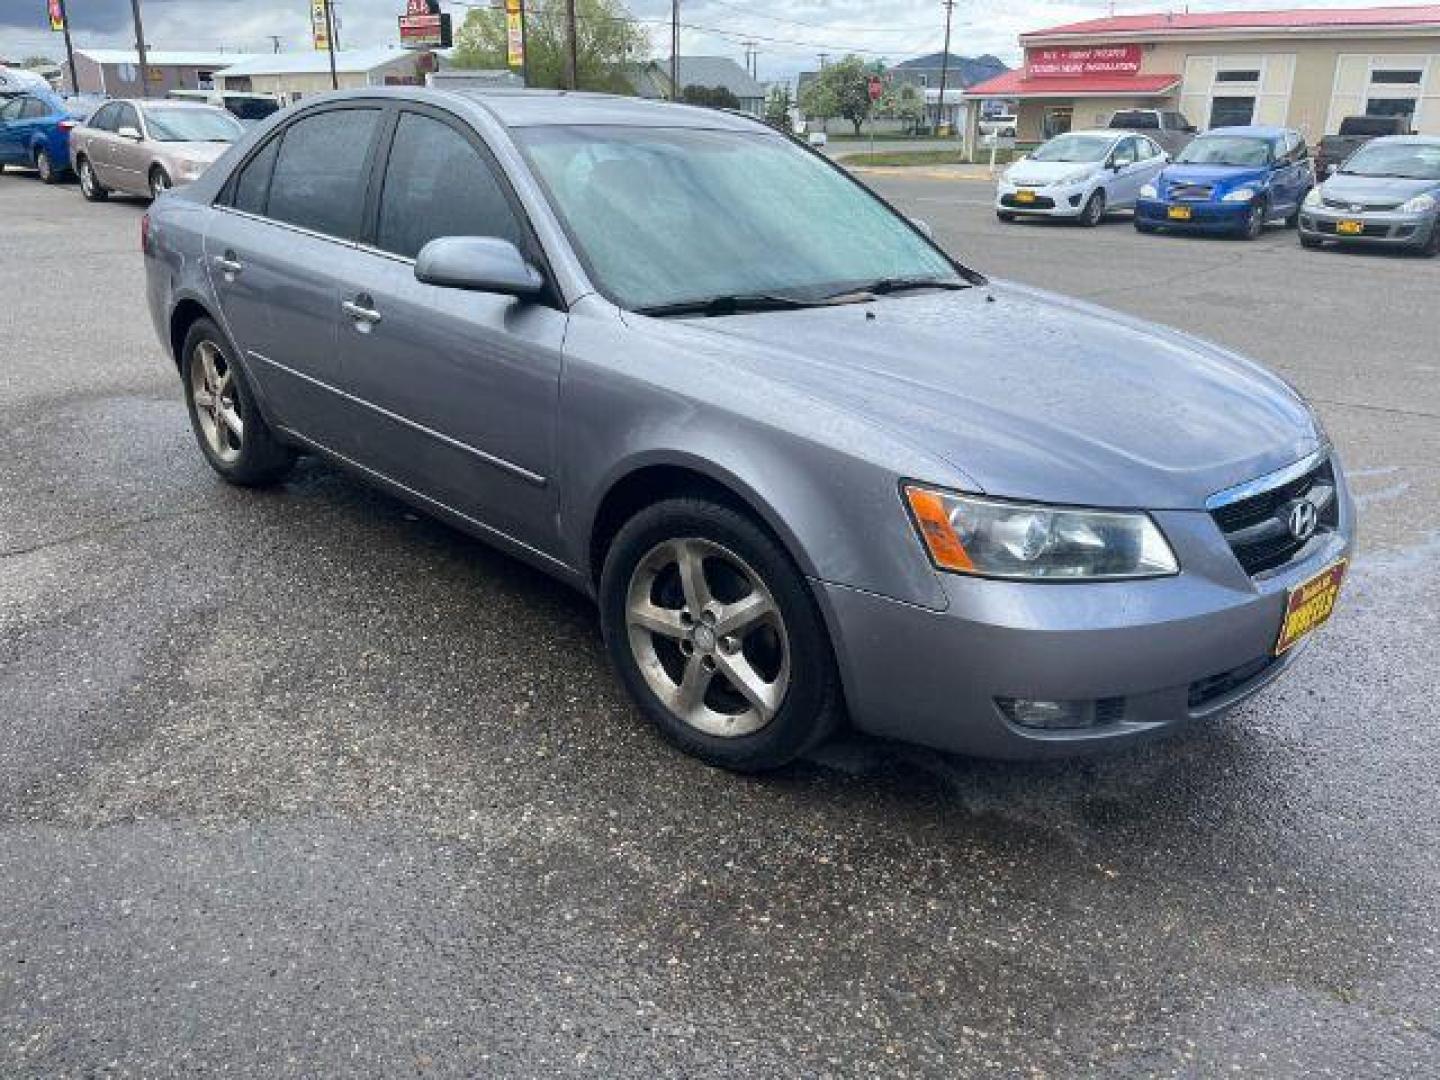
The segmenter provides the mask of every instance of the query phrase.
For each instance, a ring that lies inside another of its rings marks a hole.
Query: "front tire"
[[[1301,233],[1299,237],[1300,244],[1303,248],[1312,249],[1320,249],[1323,245],[1323,241],[1319,238]]]
[[[1242,234],[1242,238],[1247,241],[1252,241],[1258,239],[1264,231],[1268,215],[1268,205],[1263,201],[1257,201],[1251,208],[1246,220]]]
[[[82,195],[87,201],[96,202],[102,202],[108,199],[109,193],[99,182],[94,173],[93,167],[87,157],[81,156],[77,163],[78,174]]]
[[[291,470],[297,457],[293,450],[279,442],[265,422],[242,370],[234,363],[231,347],[214,323],[202,317],[193,324],[186,337],[181,359],[181,371],[190,423],[209,465],[227,482],[241,486],[265,486],[278,482]]]
[[[1106,197],[1103,187],[1094,191],[1085,204],[1078,222],[1084,227],[1091,228],[1097,227],[1104,219],[1106,211]]]
[[[173,183],[167,172],[161,166],[154,166],[150,172],[148,182],[152,200],[157,199],[173,187]]]
[[[1004,223],[1013,223],[1016,219],[1016,215],[1013,213],[1001,210],[996,212],[997,219]]]
[[[600,587],[602,629],[611,660],[640,709],[672,744],[709,764],[751,773],[783,766],[825,739],[839,723],[843,710],[839,681],[826,629],[808,585],[783,548],[751,518],[733,508],[697,498],[673,498],[643,509],[620,529],[606,556]]]

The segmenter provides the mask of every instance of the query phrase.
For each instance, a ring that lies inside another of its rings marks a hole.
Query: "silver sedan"
[[[116,99],[105,104],[70,134],[71,164],[79,179],[82,193],[89,201],[102,201],[111,192],[155,197],[173,187],[193,182],[245,132],[243,126],[225,110],[208,105],[179,102]]]

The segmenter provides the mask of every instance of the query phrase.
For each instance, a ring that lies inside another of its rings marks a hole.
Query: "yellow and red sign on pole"
[[[524,49],[524,32],[522,6],[522,0],[505,0],[508,64],[512,68],[523,67],[525,62]]]
[[[314,50],[324,51],[330,48],[326,0],[312,0],[311,4],[312,12],[312,34]]]
[[[66,28],[65,12],[63,0],[48,0],[48,10],[50,25],[52,32],[63,32]]]

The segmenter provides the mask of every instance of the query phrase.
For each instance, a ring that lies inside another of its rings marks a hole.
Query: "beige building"
[[[226,90],[275,94],[287,102],[332,89],[329,52],[308,51],[257,56],[215,72],[216,87]],[[426,75],[438,69],[435,54],[429,51],[392,48],[342,50],[335,53],[336,80],[340,89],[393,85],[424,85]]]
[[[1025,66],[966,90],[966,98],[1012,102],[1017,109],[1019,142],[1034,142],[1066,130],[1104,125],[1116,110],[1139,107],[1179,112],[1201,129],[1254,123],[1294,127],[1312,141],[1337,129],[1342,117],[1359,114],[1408,116],[1416,131],[1440,135],[1440,5],[1423,6],[1116,16],[1060,26],[1021,35]]]

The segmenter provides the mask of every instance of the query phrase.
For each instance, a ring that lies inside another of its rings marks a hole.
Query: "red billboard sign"
[[[1091,75],[1138,75],[1141,68],[1141,46],[1137,44],[1110,46],[1084,47],[1030,48],[1026,56],[1026,78],[1034,78]]]

